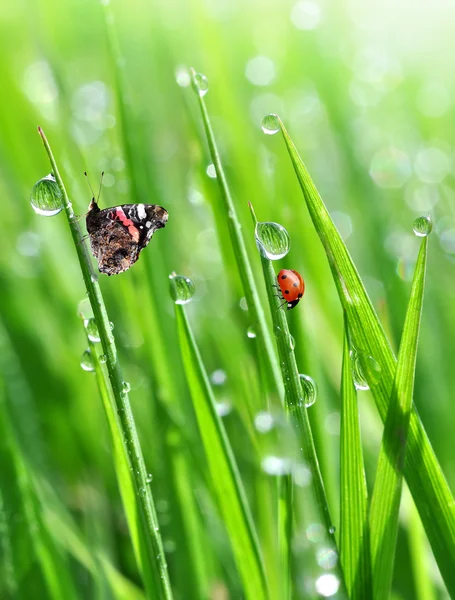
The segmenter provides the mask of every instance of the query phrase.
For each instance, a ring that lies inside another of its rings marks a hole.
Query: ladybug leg
[[[287,300],[285,300],[278,308],[277,306],[277,310],[281,309],[283,305],[284,306],[287,302]]]

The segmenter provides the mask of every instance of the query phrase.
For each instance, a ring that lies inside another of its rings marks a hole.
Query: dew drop
[[[87,334],[88,337],[90,341],[95,343],[100,342],[100,337],[98,329],[96,322],[94,318],[84,319],[84,324]]]
[[[413,226],[413,230],[416,236],[421,237],[426,237],[431,233],[433,226],[430,215],[426,216],[422,216],[417,218],[414,222]]]
[[[295,340],[293,336],[291,335],[290,334],[289,339],[290,349],[293,350],[295,349]]]
[[[89,349],[88,349],[83,352],[81,359],[80,364],[83,370],[89,372],[94,371],[94,367],[91,353]]]
[[[59,187],[53,174],[49,174],[38,181],[33,187],[30,199],[32,207],[36,213],[45,216],[53,216],[59,213],[63,208],[63,200],[60,188]]]
[[[101,364],[105,364],[107,361],[107,356],[104,354],[102,354],[101,356],[100,354],[99,361]]]
[[[256,243],[259,251],[261,255],[266,257],[271,260],[278,260],[287,255],[290,249],[290,238],[286,229],[280,224],[272,222],[258,222],[255,229]]]
[[[129,382],[125,381],[123,381],[122,384],[122,392],[125,393],[129,393],[131,389]]]
[[[152,482],[153,478],[152,474],[149,473],[146,478],[146,483],[150,484]]]
[[[193,88],[200,97],[205,96],[209,89],[208,80],[206,76],[200,73],[193,73],[192,78],[192,82]]]
[[[257,336],[255,329],[251,325],[247,330],[247,334],[248,338],[252,338],[250,339],[256,338],[256,334]]]
[[[114,326],[113,322],[110,321],[109,324],[109,328],[110,326],[111,332],[114,328]]]
[[[329,534],[334,535],[335,531],[336,533],[336,528],[335,526],[331,526],[329,529]]]
[[[350,350],[351,364],[351,369],[354,383],[356,390],[367,390],[371,388],[368,383],[368,379],[373,385],[377,384],[381,377],[381,367],[373,357],[366,354],[367,353],[360,352],[355,349]]]
[[[194,284],[190,278],[180,275],[174,274],[174,273],[169,276],[170,282],[170,290],[171,296],[175,303],[183,305],[189,303],[192,299],[195,293],[195,288]]]
[[[317,398],[317,387],[315,382],[310,376],[303,374],[299,375],[303,396],[303,402],[307,408],[313,405]]]
[[[279,132],[280,128],[279,122],[278,115],[274,114],[269,114],[264,117],[261,124],[262,129],[265,134],[269,135],[273,135]]]

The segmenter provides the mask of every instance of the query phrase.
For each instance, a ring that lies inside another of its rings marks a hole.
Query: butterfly
[[[92,251],[98,262],[99,271],[108,275],[118,274],[127,270],[138,260],[141,250],[147,246],[156,230],[164,227],[168,219],[168,213],[162,206],[143,204],[126,204],[101,210],[93,197],[86,218],[86,225]]]

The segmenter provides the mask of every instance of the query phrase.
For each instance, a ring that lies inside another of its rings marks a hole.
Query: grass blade
[[[414,385],[415,368],[423,300],[427,256],[428,236],[422,242],[414,274],[410,298],[407,311],[399,350],[396,374],[384,429],[370,511],[371,547],[371,554],[373,569],[374,597],[379,599],[388,598],[392,581],[398,526],[398,516],[402,490],[403,473]]]
[[[244,239],[241,230],[241,226],[229,188],[217,146],[204,98],[204,94],[199,93],[195,79],[196,75],[192,69],[193,84],[198,95],[200,108],[212,160],[215,167],[222,197],[225,216],[229,231],[232,246],[249,311],[253,322],[257,328],[258,345],[264,349],[262,358],[267,365],[262,371],[269,380],[269,384],[274,391],[282,390],[281,378],[271,337],[266,324],[264,311],[260,302],[251,265],[248,256]]]
[[[129,465],[133,475],[134,489],[141,512],[141,527],[147,540],[148,556],[147,566],[153,578],[153,587],[147,590],[150,597],[172,598],[172,594],[162,542],[150,487],[147,482],[147,474],[128,395],[123,385],[123,380],[115,343],[97,276],[93,269],[86,245],[83,242],[83,237],[50,146],[42,129],[38,128],[43,144],[48,155],[52,170],[62,195],[66,215],[79,260],[82,274],[99,333],[108,371],[121,431],[118,433],[125,441],[129,458]]]
[[[315,447],[307,410],[303,396],[303,392],[286,315],[280,307],[282,302],[275,293],[276,277],[271,260],[261,254],[261,260],[267,293],[277,345],[285,391],[285,396],[284,400],[285,408],[296,428],[298,439],[301,445],[304,458],[307,462],[312,474],[312,485],[317,505],[326,528],[326,532],[332,534],[334,530]],[[249,202],[253,222],[256,226],[257,220],[253,207]]]
[[[350,255],[329,214],[293,142],[280,119],[277,119],[304,196],[312,221],[326,252],[337,288],[341,303],[347,315],[350,329],[355,346],[374,358],[382,370],[379,381],[373,379],[366,368],[366,375],[381,418],[385,420],[396,368],[396,361],[385,334]],[[422,520],[437,562],[449,592],[455,596],[455,573],[453,567],[455,563],[455,501],[414,406],[410,418],[408,445],[405,464],[405,476]]]
[[[175,304],[175,312],[182,359],[200,430],[214,487],[222,516],[230,538],[238,569],[242,579],[246,598],[257,600],[268,597],[266,578],[257,537],[240,476],[224,427],[216,411],[215,400],[205,369],[185,312],[181,305]]]
[[[367,511],[368,503],[357,403],[357,395],[353,382],[347,332],[347,323],[345,323],[341,391],[340,463],[341,467],[340,496],[341,515],[340,524],[340,557],[348,593],[350,598],[354,600],[360,600],[371,597],[372,590],[369,537]]]

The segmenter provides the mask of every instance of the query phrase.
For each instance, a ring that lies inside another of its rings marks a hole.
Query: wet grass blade
[[[66,215],[77,254],[87,292],[99,333],[111,385],[116,410],[119,417],[120,435],[125,442],[129,459],[129,466],[133,476],[134,489],[140,511],[140,526],[147,541],[147,553],[149,558],[147,562],[147,575],[151,573],[152,587],[146,591],[152,597],[171,599],[172,595],[165,556],[152,495],[147,480],[147,473],[127,391],[124,387],[122,374],[117,354],[117,350],[97,276],[94,271],[82,233],[68,196],[56,162],[47,139],[42,129],[37,128],[50,162],[51,168],[60,189]],[[148,575],[144,580],[146,586],[149,579]]]
[[[245,595],[249,600],[260,600],[268,597],[266,578],[258,541],[243,486],[232,450],[223,425],[217,413],[212,389],[184,309],[181,305],[175,304],[175,310],[180,349],[184,368],[205,450],[214,489],[217,496],[218,504],[231,542],[239,573],[242,579]]]
[[[371,556],[373,569],[374,597],[381,600],[389,597],[392,580],[398,527],[398,516],[403,484],[403,474],[414,385],[415,368],[423,300],[427,258],[428,236],[422,241],[413,279],[412,287],[399,350],[396,374],[388,409],[384,430],[370,510]]]
[[[252,321],[257,329],[258,347],[262,348],[262,358],[267,367],[262,371],[269,382],[270,388],[276,392],[281,392],[282,388],[281,378],[271,337],[266,324],[265,315],[258,295],[252,268],[248,256],[240,222],[237,213],[229,188],[204,99],[204,94],[199,91],[196,79],[197,75],[192,69],[193,86],[198,96],[205,131],[212,160],[214,164],[223,202],[224,214],[227,223],[234,256],[236,261],[249,311],[251,315]]]
[[[347,331],[345,331],[342,372],[341,395],[340,466],[341,470],[340,483],[340,509],[341,513],[340,526],[340,557],[349,598],[356,600],[361,600],[371,597],[372,589],[369,536],[367,511],[368,503],[357,402],[357,394],[353,383]]]
[[[385,420],[396,369],[396,360],[352,259],[327,210],[292,140],[279,117],[278,122],[305,199],[312,221],[326,252],[342,306],[346,312],[350,329],[355,346],[374,358],[381,370],[381,376],[378,382],[366,369],[366,375],[381,418]],[[455,572],[453,568],[455,561],[455,502],[417,412],[413,406],[411,413],[405,467],[405,476],[422,520],[440,570],[449,591],[455,597]]]

